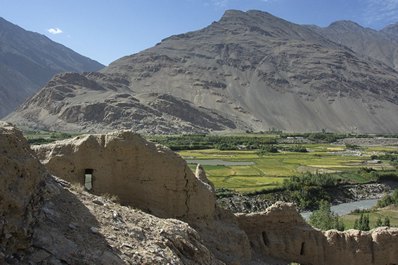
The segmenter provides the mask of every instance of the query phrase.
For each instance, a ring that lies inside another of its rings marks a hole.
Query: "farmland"
[[[336,175],[343,176],[345,182],[354,183],[365,183],[371,181],[375,181],[375,174],[366,174],[366,171],[383,172],[396,172],[395,168],[389,160],[383,160],[371,159],[377,156],[383,155],[387,152],[394,152],[398,147],[393,146],[362,147],[358,150],[352,150],[343,145],[338,145],[327,143],[321,144],[302,144],[309,152],[298,152],[280,151],[276,153],[268,153],[260,156],[256,150],[228,150],[226,151],[214,149],[196,150],[189,150],[179,151],[180,155],[189,161],[194,160],[209,160],[240,161],[253,162],[253,165],[236,166],[232,165],[206,165],[206,161],[202,163],[210,180],[214,183],[217,188],[226,188],[241,192],[249,192],[280,187],[285,179],[308,172],[315,174],[333,173]],[[283,149],[287,145],[276,145],[277,148]],[[197,165],[191,162],[190,167],[193,168]],[[363,173],[357,173],[363,171]]]

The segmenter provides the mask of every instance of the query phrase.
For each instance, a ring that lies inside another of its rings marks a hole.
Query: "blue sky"
[[[379,29],[389,24],[398,22],[398,0],[111,0],[0,0],[0,16],[11,22],[29,30],[44,34],[53,40],[106,65],[123,56],[135,53],[152,46],[168,36],[202,28],[219,19],[226,9],[250,10],[254,9],[266,11],[274,15],[298,24],[313,24],[325,27],[335,20],[352,20],[364,26]]]

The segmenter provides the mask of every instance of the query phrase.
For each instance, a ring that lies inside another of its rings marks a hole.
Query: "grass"
[[[38,131],[24,131],[23,133],[26,138],[30,144],[44,144],[53,142],[59,140],[61,140],[74,137],[80,134],[76,133],[70,133],[58,132]]]
[[[384,222],[384,218],[387,216],[389,217],[391,226],[398,227],[398,206],[388,206],[388,207],[372,210],[365,214],[369,214],[370,225],[371,229],[375,227],[375,224],[378,217],[380,217]],[[345,229],[352,229],[354,225],[355,220],[359,218],[360,217],[360,213],[350,213],[350,214],[342,216],[341,217],[341,218],[345,225]]]
[[[270,153],[264,156],[257,155],[256,151],[251,150],[245,151],[240,150],[236,151],[221,151],[216,149],[194,150],[190,150],[180,151],[179,154],[186,159],[205,159],[207,160],[218,159],[226,161],[249,161],[254,162],[254,165],[244,166],[211,166],[203,165],[210,180],[215,184],[216,188],[227,188],[242,192],[251,192],[271,188],[280,187],[284,179],[295,175],[299,175],[306,172],[317,173],[346,172],[356,172],[363,168],[372,168],[375,170],[392,170],[395,168],[387,161],[377,164],[367,164],[367,161],[371,160],[371,154],[393,151],[397,151],[398,147],[385,146],[373,147],[362,147],[359,151],[361,155],[357,155],[343,146],[339,146],[331,144],[305,144],[304,146],[310,151],[306,153],[290,152],[285,151],[277,153]],[[368,177],[357,174],[344,174],[344,178],[349,181],[356,183],[363,183],[369,181]],[[192,169],[196,165],[190,165]]]

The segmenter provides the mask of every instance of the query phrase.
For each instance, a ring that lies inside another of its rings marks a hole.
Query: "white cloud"
[[[364,20],[368,25],[376,23],[391,23],[398,22],[398,0],[366,0],[366,6],[364,14]]]
[[[64,32],[60,29],[56,27],[57,28],[51,28],[47,30],[49,33],[54,34],[60,34]]]
[[[226,7],[229,1],[230,0],[212,0],[213,5],[215,5],[217,7]]]

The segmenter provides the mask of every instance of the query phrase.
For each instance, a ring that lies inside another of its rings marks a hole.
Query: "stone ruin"
[[[44,167],[38,160],[20,131],[14,128],[11,124],[5,123],[0,121],[0,254],[10,253],[15,252],[19,249],[28,248],[33,226],[34,225],[40,202],[40,188],[44,178],[47,173]]]
[[[112,134],[81,136],[47,145],[33,147],[44,166],[38,160],[19,131],[9,124],[0,123],[0,264],[7,257],[22,250],[31,248],[34,228],[41,222],[37,215],[38,211],[43,211],[43,185],[48,185],[46,168],[50,173],[66,180],[83,186],[92,193],[100,195],[109,194],[117,196],[122,204],[130,205],[162,218],[177,218],[186,222],[197,232],[201,242],[217,260],[209,258],[215,264],[285,264],[289,263],[339,265],[343,264],[360,265],[398,264],[398,228],[380,228],[367,232],[352,230],[340,232],[334,230],[322,232],[306,224],[293,205],[284,203],[277,203],[261,213],[243,214],[235,215],[217,207],[212,185],[208,181],[203,168],[197,167],[196,177],[182,158],[166,148],[147,142],[139,136],[130,132],[121,132]],[[200,264],[199,255],[187,255],[185,260],[187,264]],[[108,260],[118,260],[116,254],[104,252]],[[68,264],[73,264],[74,260],[67,256],[62,259]],[[61,252],[53,247],[47,247],[53,252]],[[58,196],[62,202],[62,193],[58,191]],[[187,248],[184,242],[181,249]],[[96,263],[92,260],[87,265]],[[63,236],[57,233],[57,238]]]
[[[215,195],[207,189],[207,184],[197,179],[185,162],[175,153],[161,146],[157,146],[146,141],[138,135],[130,132],[122,132],[105,135],[88,135],[62,141],[52,144],[37,146],[34,149],[42,162],[51,173],[62,179],[85,186],[93,193],[98,195],[109,194],[117,196],[121,204],[130,205],[141,209],[160,217],[177,218],[209,218],[215,213]]]

